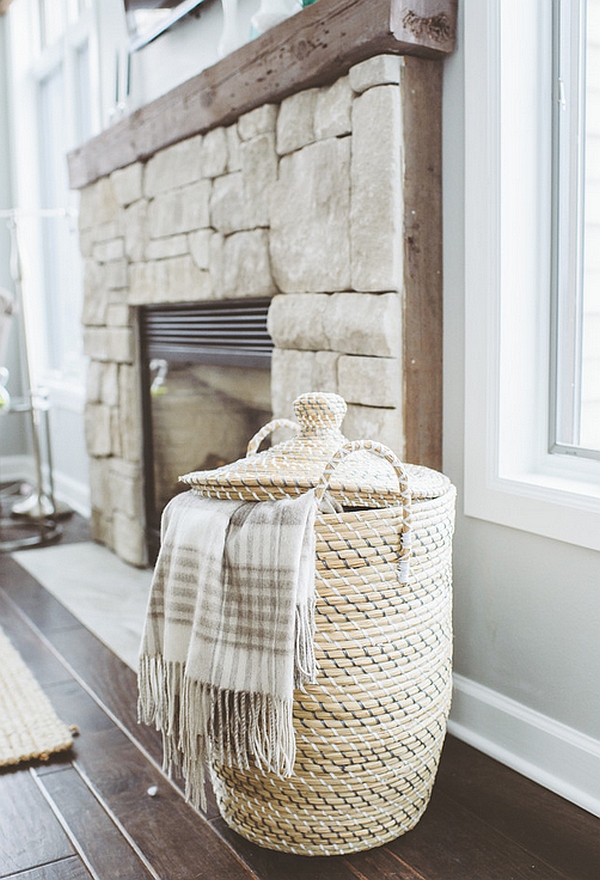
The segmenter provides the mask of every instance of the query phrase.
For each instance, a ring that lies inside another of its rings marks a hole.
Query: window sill
[[[465,483],[464,512],[469,516],[594,550],[600,550],[600,484],[565,476],[542,474],[531,474],[507,477],[490,477],[486,480],[482,480],[467,470]]]

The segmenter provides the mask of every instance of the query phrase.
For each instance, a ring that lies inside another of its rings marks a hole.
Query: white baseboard
[[[455,673],[452,709],[448,726],[450,733],[600,818],[600,741],[586,735],[501,694]]]
[[[64,502],[77,513],[86,518],[89,518],[91,514],[91,507],[90,488],[88,483],[84,483],[77,481],[66,475],[56,470],[54,476],[55,492],[56,500]]]
[[[91,512],[90,490],[89,484],[77,481],[61,472],[54,471],[54,493],[57,501],[63,502],[73,510],[88,519]],[[35,484],[36,478],[34,461],[32,456],[17,455],[0,457],[0,482],[7,482],[20,480]]]
[[[35,478],[35,469],[32,456],[22,455],[11,455],[9,456],[0,456],[0,482],[10,482],[22,480],[25,482],[32,482]]]

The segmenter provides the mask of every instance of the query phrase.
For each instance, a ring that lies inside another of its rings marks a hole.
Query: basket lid
[[[301,493],[319,486],[324,471],[334,455],[348,443],[340,429],[347,407],[342,397],[334,393],[314,392],[298,396],[293,405],[298,425],[284,420],[270,423],[249,443],[249,451],[257,447],[256,440],[265,438],[270,430],[282,425],[293,426],[298,432],[292,439],[213,470],[195,471],[182,476],[180,480],[208,497],[260,500]],[[368,506],[372,504],[389,504],[398,501],[399,481],[396,471],[389,461],[362,448],[344,458],[336,467],[329,480],[328,487],[331,495],[345,505]],[[446,477],[431,469],[412,465],[405,466],[413,498],[438,497],[446,492],[450,484]]]

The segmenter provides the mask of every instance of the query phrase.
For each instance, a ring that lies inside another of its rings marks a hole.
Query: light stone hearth
[[[80,230],[85,267],[85,348],[90,359],[86,414],[93,514],[92,535],[135,566],[146,562],[143,510],[142,436],[135,309],[138,305],[272,296],[268,325],[275,347],[272,363],[272,406],[275,417],[291,416],[293,399],[307,390],[338,391],[349,404],[343,432],[350,438],[374,437],[404,455],[403,401],[403,313],[404,147],[402,121],[404,57],[380,55],[359,64],[330,86],[309,89],[246,113],[234,123],[168,146],[147,160],[117,170],[81,189]]]

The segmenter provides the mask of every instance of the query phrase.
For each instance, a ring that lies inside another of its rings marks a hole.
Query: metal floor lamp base
[[[23,549],[48,546],[59,541],[62,535],[62,527],[53,520],[41,520],[37,522],[27,522],[27,528],[31,534],[23,534],[25,524],[8,518],[0,518],[0,533],[8,536],[0,540],[0,553],[11,553]],[[8,537],[12,529],[20,533],[13,538]]]
[[[12,509],[12,516],[21,519],[30,519],[36,521],[46,518],[55,519],[60,519],[71,515],[72,511],[67,505],[61,502],[53,501],[48,495],[34,491],[27,497],[13,504]]]
[[[60,540],[63,531],[57,519],[73,514],[71,510],[62,506],[60,512],[48,496],[34,491],[26,496],[22,496],[23,483],[15,482],[0,489],[0,513],[5,514],[8,507],[11,511],[11,516],[0,515],[0,553],[10,553],[18,550],[51,545]]]

